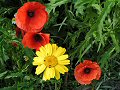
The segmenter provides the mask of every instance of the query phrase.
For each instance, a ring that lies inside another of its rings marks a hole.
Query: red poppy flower
[[[15,28],[16,34],[16,36],[19,37],[22,32],[22,37],[26,34],[24,33],[26,32],[21,29],[17,27]]]
[[[99,80],[101,75],[101,71],[100,66],[95,62],[90,61],[92,60],[84,60],[84,62],[79,64],[80,65],[77,65],[74,71],[74,75],[76,80],[81,84],[89,84],[93,81],[91,80],[97,79],[95,80]]]
[[[18,45],[16,42],[12,42],[12,46],[17,47]]]
[[[25,3],[22,7],[19,8],[15,18],[16,18],[16,25],[21,29],[22,29],[27,32],[30,31],[37,32],[41,31],[43,27],[48,20],[48,13],[45,11],[46,7],[40,3],[38,2],[29,2]]]
[[[31,32],[27,32],[24,36],[22,41],[22,45],[23,43],[24,47],[27,47],[33,49],[39,50],[40,47],[45,45],[49,43],[50,39],[50,35],[49,34],[39,33]]]

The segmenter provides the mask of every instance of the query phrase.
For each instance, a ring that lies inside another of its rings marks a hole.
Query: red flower
[[[50,39],[50,35],[49,34],[39,33],[31,32],[27,32],[24,36],[22,41],[22,45],[23,43],[24,47],[27,47],[33,49],[39,50],[40,47],[45,45],[49,43]]]
[[[26,34],[24,33],[26,32],[21,29],[17,27],[15,28],[16,34],[16,36],[19,37],[22,32],[22,37]]]
[[[90,84],[91,83],[93,79],[99,80],[101,75],[101,71],[100,66],[95,62],[90,61],[92,60],[84,60],[84,62],[79,64],[80,65],[77,65],[74,71],[74,75],[76,80],[81,84]]]
[[[22,29],[27,32],[30,31],[37,32],[41,31],[43,27],[48,20],[48,13],[45,11],[46,7],[40,3],[38,2],[29,2],[25,3],[22,7],[19,8],[15,18],[16,18],[16,25],[21,29]]]
[[[16,42],[12,42],[12,46],[17,47],[18,45]]]

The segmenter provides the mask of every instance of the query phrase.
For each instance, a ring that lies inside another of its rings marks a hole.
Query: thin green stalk
[[[57,90],[57,83],[55,81],[55,90]]]
[[[23,5],[24,4],[22,0],[20,0],[21,4]]]

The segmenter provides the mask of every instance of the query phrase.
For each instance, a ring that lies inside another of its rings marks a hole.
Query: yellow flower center
[[[54,56],[47,56],[44,61],[44,64],[48,67],[53,67],[57,65],[58,61],[56,57]]]

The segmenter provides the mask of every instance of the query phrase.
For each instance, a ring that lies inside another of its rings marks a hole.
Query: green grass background
[[[0,0],[0,90],[120,90],[120,0]],[[45,5],[47,10],[49,14],[49,20],[42,31],[48,33],[50,33],[51,37],[51,43],[55,43],[59,46],[65,47],[69,56],[71,63],[68,67],[70,71],[64,75],[61,75],[61,79],[57,81],[57,80],[53,79],[46,82],[42,80],[42,75],[39,76],[35,75],[35,68],[37,68],[32,65],[33,59],[35,55],[35,51],[28,48],[24,48],[21,42],[22,38],[21,37],[17,38],[15,35],[15,28],[16,26],[12,24],[12,19],[17,11],[19,7],[21,7],[26,1],[36,1],[40,2]],[[95,61],[99,63],[102,70],[102,75],[99,81],[94,80],[92,84],[88,85],[82,85],[78,84],[74,77],[74,69],[76,65],[77,65],[85,59],[89,59]],[[12,42],[16,42],[19,46],[17,47],[12,46]],[[26,62],[26,57],[28,59]]]

